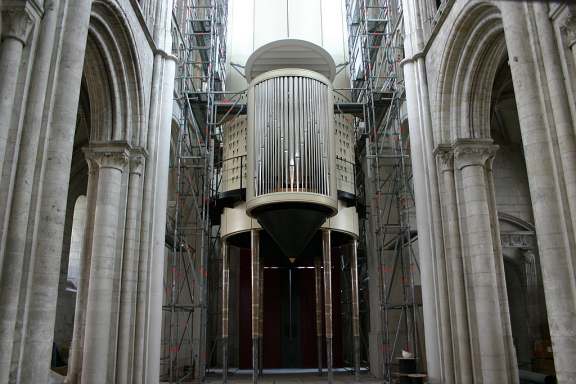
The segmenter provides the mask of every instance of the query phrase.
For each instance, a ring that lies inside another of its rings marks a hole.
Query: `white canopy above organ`
[[[325,49],[315,44],[308,41],[296,39],[284,39],[272,42],[262,46],[252,53],[248,59],[245,66],[245,75],[248,82],[250,82],[256,77],[263,73],[276,69],[282,69],[291,68],[311,70],[321,74],[330,80],[330,82],[334,81],[336,73],[336,66],[333,58]]]

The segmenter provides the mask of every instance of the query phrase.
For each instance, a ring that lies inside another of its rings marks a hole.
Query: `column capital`
[[[571,48],[576,44],[576,15],[572,15],[565,20],[564,23],[561,28],[565,31],[566,34],[568,47]]]
[[[25,45],[34,22],[35,17],[31,11],[25,6],[14,6],[1,9],[2,23],[2,28],[1,35],[3,39],[10,38],[18,40],[24,45]]]
[[[148,155],[145,149],[141,147],[136,147],[131,149],[129,154],[130,160],[129,159],[130,171],[131,174],[135,174],[142,175],[143,168]]]
[[[89,164],[90,172],[95,164],[98,169],[107,168],[114,168],[124,172],[127,165],[129,165],[131,146],[125,142],[105,142],[103,143],[91,143],[88,147],[84,149],[84,152]]]
[[[492,139],[457,139],[452,146],[454,154],[454,159],[455,165],[458,169],[462,169],[468,166],[486,166],[488,161],[493,159],[499,147],[493,144]]]
[[[454,152],[452,146],[448,144],[439,144],[434,150],[434,155],[438,160],[440,171],[441,172],[453,171],[454,167]]]

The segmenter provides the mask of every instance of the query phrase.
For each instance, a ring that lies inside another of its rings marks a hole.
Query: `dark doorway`
[[[264,316],[263,361],[264,369],[291,368],[317,368],[317,349],[316,338],[314,270],[311,263],[302,263],[292,267],[284,266],[275,266],[268,258],[264,271]],[[239,288],[239,319],[240,369],[252,369],[252,363],[250,254],[249,249],[242,249],[240,253]],[[332,276],[333,292],[334,367],[343,367],[342,349],[341,320],[339,261],[333,252],[332,258],[333,272]],[[325,356],[322,367],[326,367]]]

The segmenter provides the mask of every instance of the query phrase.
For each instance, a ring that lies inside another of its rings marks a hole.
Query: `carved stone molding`
[[[146,158],[147,158],[147,153],[144,148],[139,147],[133,148],[130,152],[130,173],[135,174],[142,175]]]
[[[491,168],[491,161],[494,157],[499,147],[493,144],[492,139],[458,139],[453,145],[454,157],[455,165],[459,170],[469,166],[479,166]]]
[[[9,8],[1,9],[2,23],[2,39],[11,38],[18,40],[25,45],[33,25],[35,19],[32,13],[25,7],[13,7]]]
[[[502,248],[519,248],[528,250],[536,247],[536,241],[534,233],[530,232],[503,232],[500,234],[501,244]]]
[[[96,164],[98,169],[107,168],[114,168],[123,172],[129,164],[131,147],[125,142],[111,142],[107,143],[98,143],[90,144],[88,148],[83,149],[89,165],[91,172]]]
[[[565,32],[567,40],[566,40],[569,48],[573,48],[573,47],[576,43],[576,15],[572,15],[572,16],[567,18],[562,27],[562,28]]]
[[[434,151],[434,156],[438,159],[438,163],[440,172],[444,172],[453,171],[454,167],[454,153],[451,145],[447,144],[439,144]]]

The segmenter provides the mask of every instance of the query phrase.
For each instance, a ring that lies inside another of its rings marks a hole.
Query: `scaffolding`
[[[400,63],[403,57],[403,18],[400,0],[346,0],[346,16],[349,36],[348,45],[351,101],[361,104],[363,113],[356,120],[356,148],[358,168],[357,177],[365,188],[359,188],[360,205],[366,209],[366,217],[361,226],[364,253],[377,260],[378,292],[370,292],[379,298],[382,322],[376,328],[381,329],[382,373],[386,382],[394,382],[394,372],[397,366],[396,360],[404,349],[413,354],[422,369],[422,323],[419,284],[419,267],[415,248],[416,232],[414,228],[414,205],[407,125],[404,121],[402,114],[405,98],[404,86]]]
[[[222,123],[243,112],[245,93],[227,93],[224,88],[225,74],[227,0],[176,0],[173,15],[173,40],[178,62],[175,90],[175,106],[178,110],[178,123],[173,127],[170,178],[171,186],[167,225],[162,363],[161,380],[170,383],[191,381],[205,377],[207,365],[217,347],[217,337],[211,337],[213,345],[207,345],[208,332],[216,333],[211,317],[218,318],[218,313],[209,314],[208,287],[210,270],[219,271],[220,255],[218,250],[219,228],[211,203],[216,200],[225,167],[221,161]],[[416,233],[412,228],[414,210],[407,129],[403,123],[404,88],[399,63],[403,56],[402,11],[399,0],[346,0],[348,33],[350,88],[337,93],[342,106],[349,101],[355,111],[356,152],[355,191],[362,220],[360,226],[362,237],[359,252],[361,291],[366,283],[368,258],[376,258],[379,266],[379,290],[369,294],[379,296],[382,315],[381,349],[383,356],[383,374],[386,382],[392,382],[395,360],[403,349],[412,352],[418,360],[422,357],[421,318],[419,291],[419,267],[413,247]],[[217,300],[221,295],[211,291],[211,300]]]
[[[207,270],[209,255],[217,251],[213,227],[210,217],[210,200],[214,193],[214,159],[219,123],[217,113],[217,104],[224,92],[227,15],[227,0],[174,0],[172,29],[173,51],[178,57],[175,85],[174,107],[179,120],[173,126],[171,136],[170,181],[166,244],[166,254],[164,278],[163,326],[161,364],[161,381],[169,383],[190,382],[204,377],[206,366],[207,295]]]

